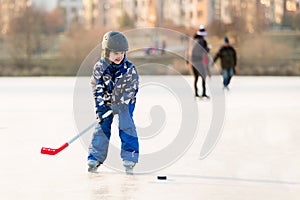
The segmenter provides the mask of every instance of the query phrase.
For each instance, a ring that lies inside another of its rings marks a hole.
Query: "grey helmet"
[[[126,37],[120,32],[112,31],[108,31],[110,32],[105,33],[103,37],[102,44],[102,48],[105,52],[107,49],[111,51],[117,52],[124,51],[128,51],[128,41]]]

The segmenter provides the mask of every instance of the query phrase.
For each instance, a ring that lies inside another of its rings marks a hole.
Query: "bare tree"
[[[130,18],[130,17],[126,11],[123,11],[121,16],[118,18],[118,22],[121,28],[127,27],[130,28],[134,27],[134,20]]]
[[[38,10],[34,7],[27,7],[22,11],[20,11],[19,15],[14,18],[10,21],[9,40],[9,53],[15,63],[19,67],[30,67],[32,59],[32,55],[41,48],[41,37],[44,17],[42,16],[45,14]]]
[[[234,6],[236,5],[229,4],[228,8],[226,9],[228,10],[230,14],[231,22],[230,24],[223,25],[223,30],[226,30],[226,33],[223,35],[227,34],[231,34],[234,39],[234,40],[237,44],[245,34],[246,35],[249,31],[247,28],[247,19],[246,21],[247,16],[247,12],[245,9],[242,13],[241,11],[241,8]]]
[[[228,25],[224,23],[220,20],[215,20],[209,24],[208,27],[207,27],[210,33],[210,34],[215,35],[221,38],[222,37],[223,37],[227,34],[228,30]]]
[[[45,28],[45,32],[48,34],[52,34],[62,32],[64,29],[64,15],[62,9],[57,8],[57,9],[54,10],[48,13],[46,13],[45,18],[45,25],[44,23]]]
[[[70,68],[77,69],[79,68],[81,64],[84,60],[95,47],[101,43],[102,37],[107,30],[103,29],[103,28],[87,30],[81,29],[80,28],[75,31],[69,31],[63,43],[61,43],[60,47],[59,54],[61,61],[70,67]],[[99,50],[98,55],[100,58],[101,52]],[[96,56],[95,59],[97,58]]]

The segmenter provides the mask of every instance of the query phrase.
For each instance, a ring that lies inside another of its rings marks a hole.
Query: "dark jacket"
[[[207,41],[203,38],[205,37],[197,35],[196,38],[194,35],[194,38],[196,42],[192,50],[192,60],[193,72],[194,74],[199,76],[200,74],[202,77],[206,77],[209,72],[208,65],[208,59],[207,54],[209,50],[208,46],[207,45]],[[206,60],[205,62],[203,61]]]
[[[222,69],[226,69],[235,68],[237,62],[237,58],[235,49],[231,46],[230,45],[228,46],[222,46],[218,52],[215,56],[214,58],[214,62],[216,62],[218,58],[221,58],[221,65]]]

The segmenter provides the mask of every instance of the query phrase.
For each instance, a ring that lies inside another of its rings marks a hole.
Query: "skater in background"
[[[161,53],[161,55],[164,55],[165,53],[166,46],[166,42],[164,39],[162,42]]]
[[[214,62],[216,62],[219,57],[221,60],[221,66],[222,70],[223,82],[224,89],[229,89],[228,86],[230,83],[232,76],[237,73],[236,72],[237,57],[235,49],[230,45],[229,40],[226,36],[224,39],[224,45],[222,46],[214,57]]]
[[[135,67],[126,57],[126,51],[128,51],[128,42],[126,37],[120,32],[110,31],[103,36],[102,45],[102,55],[99,61],[94,66],[91,82],[95,104],[96,116],[99,121],[95,128],[89,149],[88,162],[88,172],[95,172],[100,165],[105,161],[107,155],[110,137],[111,137],[111,125],[113,121],[113,115],[118,113],[119,125],[119,136],[121,140],[121,157],[123,161],[123,164],[127,173],[132,173],[133,168],[138,161],[139,153],[139,147],[138,138],[134,121],[133,120],[133,113],[135,106],[136,96],[138,89],[138,75]],[[113,113],[107,117],[103,116],[109,111],[113,111]]]
[[[193,47],[192,52],[192,70],[194,77],[194,86],[195,96],[199,98],[197,83],[198,85],[198,77],[201,76],[202,82],[202,93],[201,97],[209,98],[209,97],[206,92],[206,78],[208,74],[210,77],[209,64],[209,59],[207,54],[209,53],[209,49],[207,43],[207,42],[204,37],[205,35],[206,37],[207,33],[204,26],[200,25],[198,30],[193,37],[196,43]]]

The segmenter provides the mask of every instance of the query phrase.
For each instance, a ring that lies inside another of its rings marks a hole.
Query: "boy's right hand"
[[[106,119],[108,112],[109,114],[111,110],[112,111],[110,107],[106,106],[100,106],[102,107],[97,107],[97,111],[96,112],[97,116],[97,120],[100,124],[104,119],[105,117]]]

